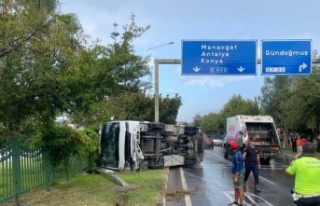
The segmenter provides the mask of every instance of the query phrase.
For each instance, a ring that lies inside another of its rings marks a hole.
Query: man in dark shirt
[[[296,138],[294,137],[292,137],[291,140],[292,151],[293,153],[297,152]]]
[[[261,191],[258,186],[259,186],[259,170],[261,166],[260,163],[259,151],[258,150],[255,146],[256,139],[252,138],[247,146],[244,150],[243,154],[243,158],[245,162],[245,166],[244,185],[245,190],[246,188],[246,182],[249,176],[251,171],[252,171],[254,177],[255,191],[256,192],[261,192]]]

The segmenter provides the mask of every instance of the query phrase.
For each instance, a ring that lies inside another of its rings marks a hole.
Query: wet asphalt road
[[[167,187],[167,194],[175,194],[167,196],[165,206],[220,206],[227,205],[234,200],[234,192],[231,171],[231,164],[232,156],[227,161],[223,156],[223,151],[221,147],[216,146],[214,150],[206,148],[203,163],[191,168],[178,167],[170,168],[169,173]],[[293,206],[293,201],[289,190],[293,187],[293,179],[285,176],[284,171],[291,161],[293,157],[292,152],[286,152],[281,155],[269,165],[263,165],[260,170],[260,187],[262,191],[261,193],[255,193],[253,186],[253,175],[250,174],[247,184],[247,190],[245,193],[245,206]]]

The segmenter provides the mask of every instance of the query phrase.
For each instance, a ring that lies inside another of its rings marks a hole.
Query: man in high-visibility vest
[[[291,163],[289,167],[285,171],[286,176],[294,176],[295,179],[294,184],[294,190],[292,194],[294,200],[297,206],[320,206],[320,160],[315,157],[316,150],[316,146],[309,142],[302,145],[302,154],[297,154],[294,159]]]

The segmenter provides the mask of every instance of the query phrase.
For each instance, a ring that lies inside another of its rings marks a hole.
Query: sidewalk
[[[285,155],[293,157],[298,153],[296,151],[294,154],[291,150],[287,149],[283,149],[279,151],[279,155]]]
[[[293,153],[291,149],[290,150],[288,149],[282,149],[279,153],[279,155],[284,155],[291,156],[293,158],[297,153],[298,152]],[[316,157],[320,159],[320,154],[318,151],[315,156]]]

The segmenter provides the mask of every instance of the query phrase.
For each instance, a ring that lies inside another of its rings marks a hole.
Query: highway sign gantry
[[[262,51],[261,60],[261,75],[310,75],[312,71],[312,49],[311,51],[312,44],[311,40],[261,40],[261,53]]]
[[[257,40],[182,40],[181,75],[257,75],[256,69],[257,61]]]

